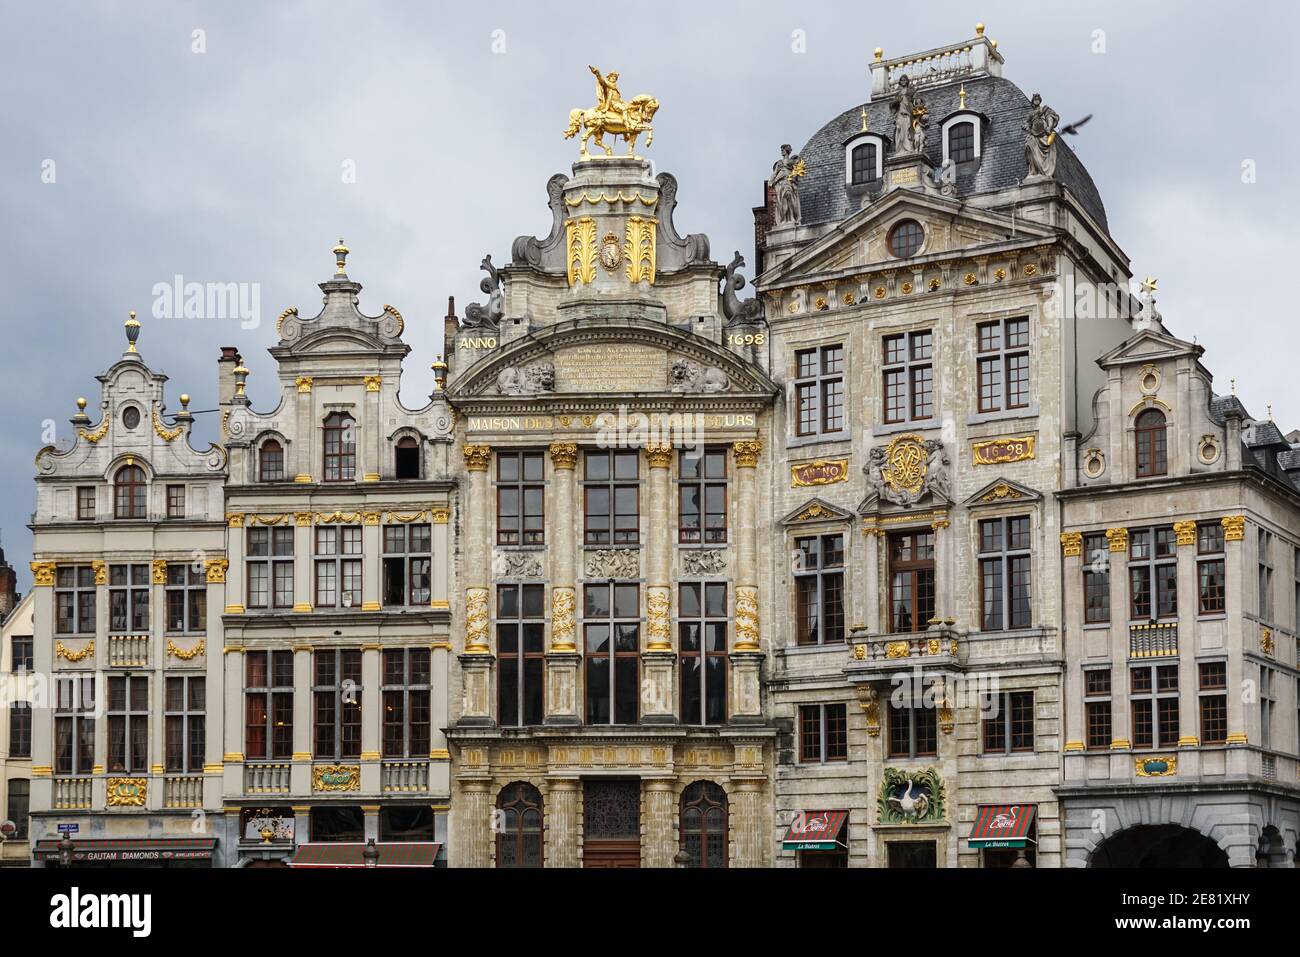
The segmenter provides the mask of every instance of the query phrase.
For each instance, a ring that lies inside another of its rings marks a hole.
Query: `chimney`
[[[242,358],[236,347],[223,345],[218,363],[218,398],[220,407],[225,408],[230,406],[235,393],[235,378],[232,371],[241,364]]]
[[[444,359],[453,370],[455,363],[454,359],[456,339],[459,329],[459,323],[456,313],[454,296],[448,296],[447,314],[444,318]]]
[[[4,620],[17,605],[19,598],[17,591],[17,579],[16,572],[10,564],[5,561],[3,548],[0,548],[0,621]]]

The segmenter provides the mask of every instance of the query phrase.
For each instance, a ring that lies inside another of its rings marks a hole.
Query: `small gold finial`
[[[336,275],[346,275],[345,270],[345,264],[346,258],[350,251],[346,246],[342,237],[340,237],[337,246],[332,250],[336,258]]]
[[[179,400],[183,410],[186,409],[190,401],[190,395],[183,393],[179,396]]]
[[[442,354],[437,354],[435,361],[431,364],[431,368],[434,373],[436,390],[441,391],[445,388],[448,366],[444,360]]]
[[[1231,393],[1233,396],[1237,396],[1237,390],[1236,379],[1232,378],[1230,381]]]
[[[998,41],[994,39],[990,39],[990,45],[991,49],[996,50],[998,46]]]
[[[959,108],[964,110],[966,107],[966,100],[967,94],[964,88],[964,84],[962,84],[959,90]]]
[[[242,361],[233,371],[232,373],[236,380],[234,393],[235,397],[245,397],[245,391],[246,381],[250,370],[243,366]]]
[[[869,126],[867,113],[864,106],[860,109],[861,127],[860,132],[868,132]]]
[[[1144,292],[1151,293],[1158,291],[1158,279],[1152,276],[1148,275],[1141,281],[1141,287]]]
[[[1272,422],[1273,420],[1273,412],[1271,402],[1267,406],[1267,410],[1269,421]]]
[[[883,55],[883,47],[876,47],[874,51],[874,58],[876,62],[882,61]]]
[[[87,400],[83,397],[78,397],[76,400],[76,404],[79,410],[84,412],[87,405]]]
[[[985,32],[985,23],[980,22],[975,25],[976,35],[978,37],[983,37]]]
[[[136,318],[136,311],[129,311],[129,318],[124,324],[126,336],[128,343],[127,353],[137,353],[136,343],[138,339],[140,331],[140,323]]]

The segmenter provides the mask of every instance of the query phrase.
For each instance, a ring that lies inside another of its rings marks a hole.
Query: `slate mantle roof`
[[[986,115],[980,161],[959,165],[957,188],[959,198],[1016,187],[1026,176],[1023,125],[1029,110],[1029,99],[1015,84],[999,76],[964,77],[967,109]],[[844,143],[861,131],[860,104],[842,113],[820,129],[800,151],[808,172],[799,183],[802,224],[816,225],[840,221],[858,210],[858,203],[849,199],[845,183]],[[1108,230],[1105,207],[1090,175],[1062,137],[1058,139],[1058,157],[1055,179],[1066,187],[1102,228]],[[942,121],[959,109],[959,82],[922,88],[918,94],[929,110],[925,153],[936,168],[942,163]],[[866,104],[869,131],[891,138],[893,123],[889,98]],[[1062,117],[1062,125],[1071,119]]]
[[[1211,419],[1222,427],[1225,423],[1230,410],[1242,420],[1242,461],[1244,467],[1254,467],[1292,489],[1300,493],[1300,449],[1295,448],[1272,420],[1254,420],[1236,395],[1221,396],[1217,394],[1211,398],[1209,409]]]

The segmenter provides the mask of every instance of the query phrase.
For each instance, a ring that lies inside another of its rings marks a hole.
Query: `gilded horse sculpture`
[[[590,157],[587,144],[590,139],[609,156],[613,155],[613,148],[604,142],[604,135],[622,136],[628,145],[627,155],[634,156],[637,141],[641,133],[647,133],[646,146],[653,143],[653,130],[651,122],[659,106],[658,99],[645,94],[637,95],[630,101],[624,101],[618,88],[619,73],[613,72],[602,75],[597,67],[589,66],[597,81],[597,105],[589,109],[577,108],[570,111],[569,125],[564,134],[566,140],[582,132],[580,156],[585,159]]]

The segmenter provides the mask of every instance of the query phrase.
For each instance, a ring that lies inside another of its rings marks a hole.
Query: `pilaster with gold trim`
[[[547,510],[551,518],[550,543],[551,606],[550,636],[546,659],[545,723],[550,724],[572,725],[582,722],[578,694],[581,659],[577,646],[576,537],[578,533],[576,518],[579,508],[576,499],[576,469],[578,450],[576,443],[560,442],[549,446],[551,465],[551,502]]]
[[[732,677],[731,714],[738,721],[754,721],[762,719],[760,688],[762,653],[757,558],[757,525],[758,495],[756,487],[756,469],[764,445],[758,438],[736,441],[732,449],[736,472],[736,581],[734,605],[734,638],[731,655]]]

